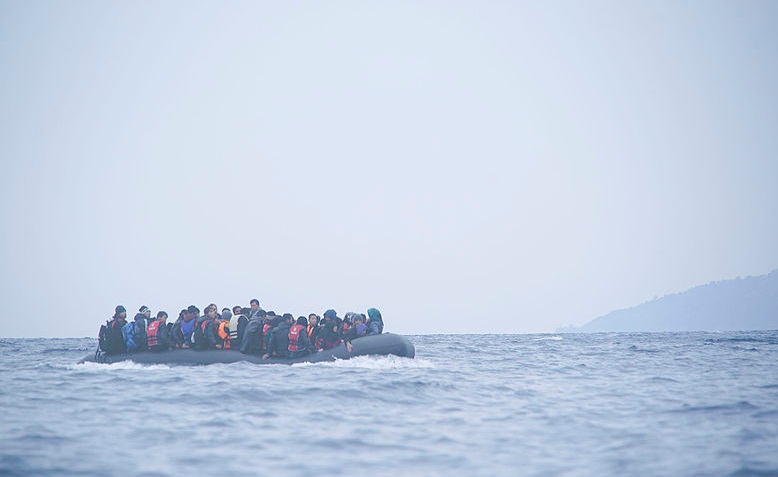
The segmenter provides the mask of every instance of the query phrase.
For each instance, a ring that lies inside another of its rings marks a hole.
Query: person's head
[[[231,310],[230,309],[225,307],[225,308],[222,309],[222,313],[227,312],[231,312]]]
[[[164,311],[159,311],[156,316],[157,320],[165,321],[168,317],[167,313]]]
[[[316,326],[318,324],[319,318],[317,314],[311,313],[308,318],[308,321],[310,325]]]
[[[299,325],[306,327],[308,326],[308,320],[303,316],[299,316],[296,321],[296,324]]]
[[[216,304],[212,303],[207,306],[212,309],[218,313],[218,308]]]
[[[382,317],[380,311],[375,308],[371,308],[367,310],[368,314],[369,317],[371,321],[382,321]]]
[[[179,314],[179,319],[182,319],[187,316],[188,312],[187,309],[182,309]]]
[[[147,316],[145,317],[150,317],[151,313],[151,310],[146,306],[144,305],[139,308],[139,313],[145,314]]]
[[[267,310],[266,315],[269,317],[275,317],[276,315],[276,313],[272,310],[268,311]]]
[[[188,315],[189,313],[190,318],[199,316],[200,311],[199,308],[194,305],[190,305],[187,309]]]
[[[214,306],[209,306],[207,309],[207,314],[208,318],[212,318],[210,319],[216,318],[217,314],[217,308],[213,307]]]
[[[289,313],[285,313],[284,315],[283,313],[283,320],[287,322],[293,322],[294,320],[294,319],[293,315]]]
[[[258,299],[254,298],[250,300],[250,308],[253,314],[254,311],[255,312],[259,309],[260,305]]]
[[[324,316],[325,320],[332,321],[330,320],[334,320],[337,318],[337,314],[335,310],[333,309],[329,309],[325,311]]]
[[[363,314],[357,314],[354,319],[355,323],[365,323],[366,320],[366,316]]]
[[[237,305],[233,307],[232,310],[233,315],[238,315],[242,314],[242,307],[238,305]]]
[[[126,315],[127,315],[125,307],[121,305],[119,305],[115,307],[115,313],[114,317],[117,318],[126,319]]]
[[[247,316],[251,314],[251,309],[246,307],[245,307],[241,309],[242,313],[242,314],[247,315]]]

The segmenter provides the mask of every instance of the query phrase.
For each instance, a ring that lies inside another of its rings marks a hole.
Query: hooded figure
[[[322,349],[324,350],[333,348],[339,344],[341,340],[342,324],[342,320],[337,317],[337,312],[333,309],[328,309],[324,314],[324,323],[320,330],[316,345],[317,349]]]
[[[375,308],[371,308],[367,310],[369,318],[368,329],[368,335],[377,335],[382,334],[384,326],[381,314],[379,310]]]

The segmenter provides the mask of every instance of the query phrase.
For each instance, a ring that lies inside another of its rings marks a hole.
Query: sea
[[[363,357],[326,363],[289,365],[223,364],[198,366],[75,363],[95,350],[96,339],[0,339],[0,476],[402,476],[778,476],[778,331],[744,332],[443,335],[409,336],[416,348],[416,358]]]

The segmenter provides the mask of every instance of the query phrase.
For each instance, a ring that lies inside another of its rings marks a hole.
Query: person
[[[168,316],[165,311],[159,311],[156,316],[156,319],[149,323],[147,329],[147,339],[148,349],[155,352],[164,351],[172,347],[172,343],[168,334],[167,320]]]
[[[365,315],[353,313],[351,317],[352,321],[352,326],[346,329],[343,333],[342,338],[349,353],[352,353],[352,342],[353,340],[367,335],[367,327],[365,324]]]
[[[147,346],[146,331],[146,326],[145,326],[147,315],[140,312],[135,315],[133,322],[125,324],[122,329],[122,334],[125,341],[126,350],[129,352],[138,352],[146,350]]]
[[[227,308],[223,308],[221,314],[217,316],[216,324],[217,328],[217,335],[224,349],[231,349],[230,332],[229,326],[232,316],[232,312]]]
[[[328,309],[324,314],[324,324],[321,328],[317,339],[316,348],[320,351],[330,349],[336,347],[341,341],[342,320],[337,315],[336,311],[333,309]]]
[[[126,345],[122,333],[123,326],[127,323],[126,318],[126,308],[120,304],[115,307],[115,312],[111,320],[107,321],[106,324],[101,326],[98,338],[99,344],[99,350],[109,355],[120,354],[126,352]]]
[[[180,324],[181,336],[182,339],[181,348],[190,348],[193,344],[193,336],[195,327],[199,318],[200,310],[195,305],[191,305],[187,308],[187,312]]]
[[[266,314],[264,310],[259,309],[257,313],[250,318],[241,337],[240,348],[240,352],[246,354],[257,354],[261,353],[263,335],[262,333],[264,321]]]
[[[258,299],[254,298],[250,300],[250,307],[251,311],[248,317],[249,319],[250,320],[255,318],[259,318],[259,312],[261,309]]]
[[[368,332],[368,328],[366,324],[367,320],[365,314],[360,314],[355,317],[355,326],[354,324],[356,338],[360,338],[366,336]]]
[[[381,314],[379,310],[375,308],[371,308],[367,310],[369,319],[368,326],[368,335],[380,335],[383,331],[384,325]]]
[[[139,313],[140,313],[144,314],[144,330],[146,325],[154,320],[151,317],[151,310],[146,306],[144,305],[139,308]]]
[[[243,313],[243,309],[239,306],[234,306],[232,312],[232,316],[229,323],[229,330],[231,347],[240,348],[242,345],[241,339],[245,331],[245,329],[248,323],[248,317]]]
[[[319,316],[314,313],[310,313],[308,317],[308,323],[307,332],[310,345],[315,348],[315,344],[318,336],[319,330]]]
[[[295,358],[303,356],[310,353],[312,351],[307,333],[308,321],[303,315],[297,318],[296,324],[292,325],[289,330],[288,335],[287,356],[291,358]]]
[[[267,360],[270,356],[287,357],[289,341],[289,331],[294,321],[293,314],[285,313],[278,324],[267,332],[265,343],[265,353],[262,358]]]
[[[219,341],[216,330],[217,326],[216,322],[218,314],[217,309],[210,305],[206,307],[206,314],[198,318],[195,324],[193,336],[193,346],[197,349],[207,349],[216,348],[221,349],[222,345]]]

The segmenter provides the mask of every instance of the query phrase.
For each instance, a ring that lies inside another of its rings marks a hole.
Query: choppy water
[[[292,366],[239,364],[192,367],[143,366],[129,363],[76,365],[74,361],[95,348],[93,339],[0,339],[0,475],[103,476],[253,475],[304,476],[360,475],[533,476],[778,476],[778,332],[718,333],[514,335],[452,335],[412,336],[418,358],[367,357],[347,361]]]

